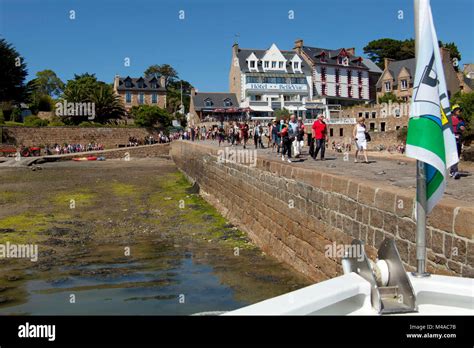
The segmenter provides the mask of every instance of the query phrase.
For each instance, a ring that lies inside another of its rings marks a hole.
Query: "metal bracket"
[[[352,240],[352,245],[355,246],[355,250],[359,250],[360,255],[347,255],[343,258],[349,271],[356,273],[366,280],[371,284],[371,300],[373,308],[380,314],[387,314],[417,312],[416,301],[416,297],[409,279],[405,271],[393,238],[386,238],[382,243],[378,252],[378,260],[384,260],[387,264],[389,272],[389,279],[387,284],[383,285],[377,282],[375,272],[365,252],[364,243],[357,239]]]

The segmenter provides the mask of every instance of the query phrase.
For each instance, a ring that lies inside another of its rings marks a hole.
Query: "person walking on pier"
[[[367,132],[364,117],[359,117],[358,122],[354,127],[353,132],[353,136],[356,146],[355,161],[353,162],[358,163],[358,157],[359,153],[362,153],[364,157],[365,161],[365,163],[369,163],[367,156],[366,149],[367,151],[367,138],[366,134]]]
[[[290,163],[292,163],[291,158],[291,152],[292,142],[290,139],[290,127],[288,124],[284,123],[283,122],[281,130],[279,134],[281,138],[282,149],[282,153],[281,157],[282,161],[285,161],[285,157],[286,155],[286,160]]]
[[[327,127],[322,114],[320,114],[317,119],[313,124],[312,129],[312,136],[316,144],[316,147],[314,151],[313,159],[316,160],[319,152],[321,149],[321,160],[324,161],[325,159],[325,154],[327,135]]]
[[[465,129],[465,123],[461,115],[462,110],[459,105],[455,104],[452,108],[452,120],[453,132],[455,136],[458,156],[460,159],[462,148],[462,136]],[[459,162],[454,165],[450,167],[450,176],[457,180],[461,177],[458,167]]]

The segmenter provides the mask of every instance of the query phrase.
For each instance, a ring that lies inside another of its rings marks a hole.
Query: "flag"
[[[445,190],[447,169],[459,161],[456,144],[451,122],[451,113],[447,89],[438,41],[433,21],[429,0],[419,0],[417,14],[418,18],[417,35],[418,45],[416,61],[416,68],[408,129],[406,155],[425,163],[426,183],[426,213],[429,213],[441,198]]]

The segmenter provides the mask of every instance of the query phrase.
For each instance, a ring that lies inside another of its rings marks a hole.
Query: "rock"
[[[384,175],[387,173],[385,171],[381,171],[381,172],[376,173],[376,175]]]

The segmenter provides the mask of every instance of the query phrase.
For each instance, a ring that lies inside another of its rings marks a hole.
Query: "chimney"
[[[303,39],[297,39],[296,41],[295,39],[295,43],[294,50],[295,50],[297,54],[301,54],[303,45]]]
[[[114,82],[113,87],[114,91],[117,91],[119,84],[119,82],[120,76],[116,74],[114,78]]]
[[[161,87],[165,87],[166,89],[166,77],[164,76],[160,76],[160,85]]]
[[[384,58],[384,70],[388,68],[389,63],[395,61],[394,59],[386,58]]]
[[[239,47],[238,43],[234,43],[232,47],[233,55],[233,56],[237,56],[238,50],[239,52]]]
[[[191,93],[190,94],[191,96],[195,96],[196,94],[196,90],[193,86],[191,89]]]
[[[446,63],[447,62],[451,62],[451,58],[449,49],[448,49],[444,47],[440,47],[440,53],[442,60],[442,62]]]
[[[345,49],[347,53],[351,56],[355,56],[355,48],[353,47],[351,48],[347,48]]]

